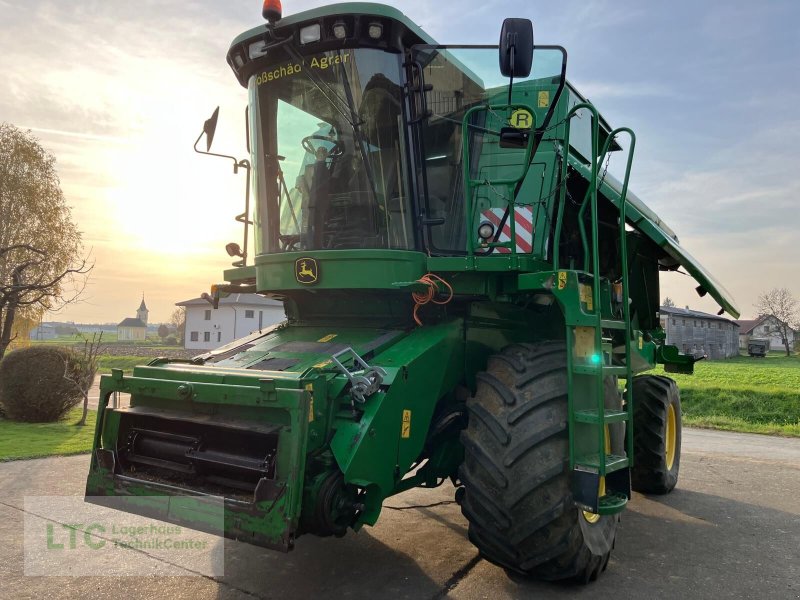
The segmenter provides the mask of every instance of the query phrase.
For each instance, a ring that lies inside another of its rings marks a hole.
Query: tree
[[[164,324],[163,323],[159,325],[157,332],[157,333],[160,339],[161,338],[163,344],[164,339],[169,335],[169,331],[168,327]]]
[[[673,300],[669,297],[665,297],[665,298],[662,304],[665,307],[674,307],[675,305]]]
[[[185,307],[178,307],[172,312],[170,319],[170,323],[175,329],[178,336],[179,343],[183,343],[184,339],[185,325],[186,314]]]
[[[7,123],[0,123],[0,359],[14,338],[13,329],[16,318],[38,318],[44,311],[55,310],[77,300],[84,288],[87,275],[92,267],[82,255],[81,237],[61,190],[53,155],[42,147],[30,132],[24,132]]]
[[[794,329],[800,329],[800,313],[798,309],[798,301],[787,288],[774,288],[768,292],[760,295],[755,306],[760,316],[770,316],[774,318],[788,357],[792,354],[789,342],[789,333]]]
[[[69,357],[65,361],[65,366],[63,378],[78,390],[83,400],[82,415],[75,426],[85,426],[88,410],[89,392],[94,381],[98,368],[98,355],[101,348],[102,330],[99,335],[93,334],[92,339],[84,338],[83,355],[75,353],[75,360],[77,364],[71,366]]]

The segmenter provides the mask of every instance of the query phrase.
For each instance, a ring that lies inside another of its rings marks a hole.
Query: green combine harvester
[[[214,304],[222,293],[256,293],[284,301],[286,321],[189,360],[157,359],[125,376],[119,369],[104,377],[86,495],[91,502],[122,502],[127,510],[199,529],[209,528],[200,501],[209,496],[224,498],[224,536],[288,552],[302,533],[335,537],[377,522],[385,499],[413,488],[453,485],[473,542],[483,557],[511,571],[545,579],[594,579],[608,564],[620,515],[634,490],[665,494],[675,487],[680,463],[681,413],[678,388],[669,377],[640,374],[662,363],[668,372],[691,373],[695,359],[666,344],[659,316],[659,271],[683,269],[734,318],[739,314],[730,295],[679,245],[676,234],[627,188],[636,137],[629,128],[613,128],[565,78],[567,54],[563,47],[534,45],[532,24],[526,19],[506,19],[498,46],[440,45],[395,8],[362,2],[332,5],[281,18],[279,2],[266,0],[265,23],[235,38],[226,57],[239,83],[248,90],[248,160],[233,160],[248,176],[243,245],[228,244],[229,255],[239,258],[207,299]],[[607,173],[608,158],[617,151],[627,165],[621,182]],[[217,112],[203,127],[209,153]],[[115,392],[130,394],[130,407],[119,406]],[[255,257],[248,263],[248,229]]]

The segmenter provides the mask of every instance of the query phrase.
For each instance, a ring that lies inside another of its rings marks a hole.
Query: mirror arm
[[[510,47],[509,52],[510,65],[512,74],[509,79],[508,94],[508,104],[511,105],[512,101],[513,75],[515,64],[515,45],[512,44]]]
[[[247,168],[249,168],[249,162],[245,160],[240,161],[234,156],[215,153],[198,149],[197,145],[202,138],[206,131],[202,131],[195,142],[193,148],[196,153],[230,159],[234,162],[234,174],[238,173],[238,168],[246,165],[242,163],[247,163]]]

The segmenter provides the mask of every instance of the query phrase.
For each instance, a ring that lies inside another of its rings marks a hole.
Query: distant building
[[[769,315],[750,320],[740,320],[736,322],[740,325],[739,336],[739,348],[746,349],[751,338],[767,339],[769,341],[768,350],[785,351],[785,346],[783,340],[781,322],[774,316]],[[789,328],[788,335],[788,343],[790,349],[794,348],[799,333]]]
[[[149,312],[146,306],[145,301],[143,296],[135,318],[126,318],[117,325],[117,341],[144,341],[146,338],[148,316]]]
[[[233,294],[220,298],[218,309],[214,309],[210,303],[201,297],[177,303],[175,304],[186,308],[184,343],[185,349],[210,350],[286,319],[283,304],[284,303],[255,294]]]
[[[705,355],[712,360],[739,356],[739,325],[735,322],[726,318],[688,309],[661,306],[660,311],[662,327],[666,333],[666,343],[677,347],[684,354]]]
[[[29,334],[29,340],[51,340],[57,337],[56,329],[54,325],[46,323],[42,323],[32,329]]]

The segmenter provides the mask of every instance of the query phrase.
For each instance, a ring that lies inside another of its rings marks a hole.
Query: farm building
[[[768,350],[781,351],[785,350],[782,332],[782,322],[772,315],[766,315],[753,320],[740,320],[736,322],[740,325],[739,336],[739,347],[745,350],[751,338],[769,339]],[[790,328],[788,330],[788,340],[789,348],[797,348],[796,343],[798,337],[798,333]]]
[[[201,297],[177,303],[175,305],[185,307],[186,313],[184,345],[186,349],[214,349],[241,337],[284,320],[285,314],[282,302],[266,298],[256,294],[233,294],[220,298],[218,309],[213,309],[210,303]]]
[[[660,311],[662,327],[666,333],[666,342],[677,347],[685,354],[706,355],[710,360],[734,357],[739,354],[739,325],[730,319],[689,309],[661,306]]]

